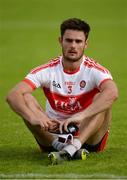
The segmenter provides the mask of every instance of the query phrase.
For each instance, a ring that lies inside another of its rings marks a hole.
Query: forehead
[[[83,31],[76,30],[72,30],[68,29],[69,30],[66,30],[63,36],[63,38],[64,38],[67,39],[65,38],[76,39],[80,39],[85,40],[85,35]]]

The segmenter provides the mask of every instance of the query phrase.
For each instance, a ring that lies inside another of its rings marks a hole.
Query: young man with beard
[[[98,152],[104,150],[109,132],[109,127],[111,120],[111,109],[112,105],[118,96],[118,91],[115,83],[113,80],[111,75],[108,70],[84,54],[84,50],[87,48],[89,31],[90,31],[90,27],[86,22],[76,18],[64,20],[60,27],[61,33],[59,40],[62,50],[62,55],[50,61],[46,64],[37,67],[28,74],[23,81],[16,85],[9,93],[7,97],[7,100],[12,109],[22,117],[27,126],[33,134],[41,149],[50,152],[49,157],[52,163],[55,164],[65,159],[71,159],[78,158],[85,159],[85,150],[88,152]],[[31,93],[38,88],[42,88],[47,99],[46,106],[46,113]],[[68,134],[68,126],[73,123],[78,129],[78,135],[75,136]],[[60,136],[66,132],[67,135]],[[61,138],[63,142],[60,142]]]

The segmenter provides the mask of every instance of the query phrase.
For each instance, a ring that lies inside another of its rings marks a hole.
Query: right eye
[[[66,41],[70,43],[74,40],[67,38]]]

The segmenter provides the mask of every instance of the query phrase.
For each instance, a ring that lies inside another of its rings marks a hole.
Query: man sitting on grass
[[[61,31],[61,37],[58,39],[62,48],[62,55],[50,61],[46,64],[37,67],[28,74],[23,81],[16,85],[9,93],[7,97],[7,101],[13,110],[21,116],[27,126],[33,134],[42,151],[50,151],[49,158],[52,164],[56,164],[60,161],[77,158],[85,159],[85,152],[96,152],[103,151],[105,147],[109,132],[109,127],[111,120],[111,109],[112,105],[118,96],[118,91],[115,83],[112,79],[110,72],[105,68],[84,54],[84,51],[87,46],[90,27],[86,22],[76,18],[68,19],[63,22],[60,27]],[[46,113],[32,94],[33,91],[38,88],[42,88],[47,99],[46,106]],[[69,125],[73,125],[72,129],[76,128],[76,134],[72,132],[68,129]]]

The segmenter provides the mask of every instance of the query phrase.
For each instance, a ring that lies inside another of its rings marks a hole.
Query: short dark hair
[[[67,29],[76,30],[83,31],[86,37],[87,40],[89,34],[90,28],[89,24],[88,24],[84,21],[80,19],[76,18],[71,18],[69,19],[68,19],[62,22],[61,27],[60,25],[61,35],[62,38],[64,34]]]

